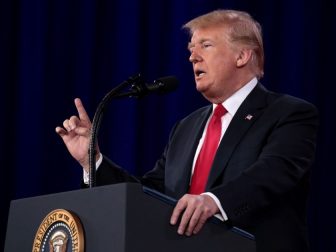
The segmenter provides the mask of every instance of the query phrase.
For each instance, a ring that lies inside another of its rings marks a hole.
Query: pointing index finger
[[[75,104],[80,120],[89,121],[90,121],[90,119],[80,99],[78,98],[75,99]]]

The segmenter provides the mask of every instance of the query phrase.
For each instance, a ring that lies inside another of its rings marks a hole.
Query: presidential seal
[[[44,219],[40,225],[36,233],[33,245],[32,252],[84,252],[84,238],[83,229],[81,223],[79,219],[75,214],[63,209],[56,209],[48,214]]]

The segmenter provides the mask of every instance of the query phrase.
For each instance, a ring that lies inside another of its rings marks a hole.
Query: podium
[[[85,240],[85,252],[126,252],[141,251],[152,252],[156,251],[167,252],[191,251],[196,252],[200,251],[223,252],[255,252],[255,241],[246,233],[237,229],[229,227],[223,223],[217,223],[207,222],[199,234],[189,237],[177,235],[177,226],[171,226],[169,222],[173,207],[167,198],[152,191],[145,193],[141,185],[133,183],[123,183],[98,187],[29,198],[11,201],[11,204],[6,235],[5,252],[22,251],[32,251],[33,244],[36,233],[43,219],[52,211],[56,209],[65,209],[77,215],[83,227]],[[76,251],[71,249],[66,251]]]

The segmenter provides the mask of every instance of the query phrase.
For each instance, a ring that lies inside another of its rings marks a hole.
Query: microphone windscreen
[[[179,84],[179,80],[174,76],[164,76],[166,77],[162,77],[156,80],[155,79],[154,86],[157,88],[155,88],[158,93],[163,94],[176,90]]]

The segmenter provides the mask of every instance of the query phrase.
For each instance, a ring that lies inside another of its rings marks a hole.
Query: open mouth
[[[195,73],[196,77],[200,77],[204,75],[206,73],[202,70],[196,70]]]

